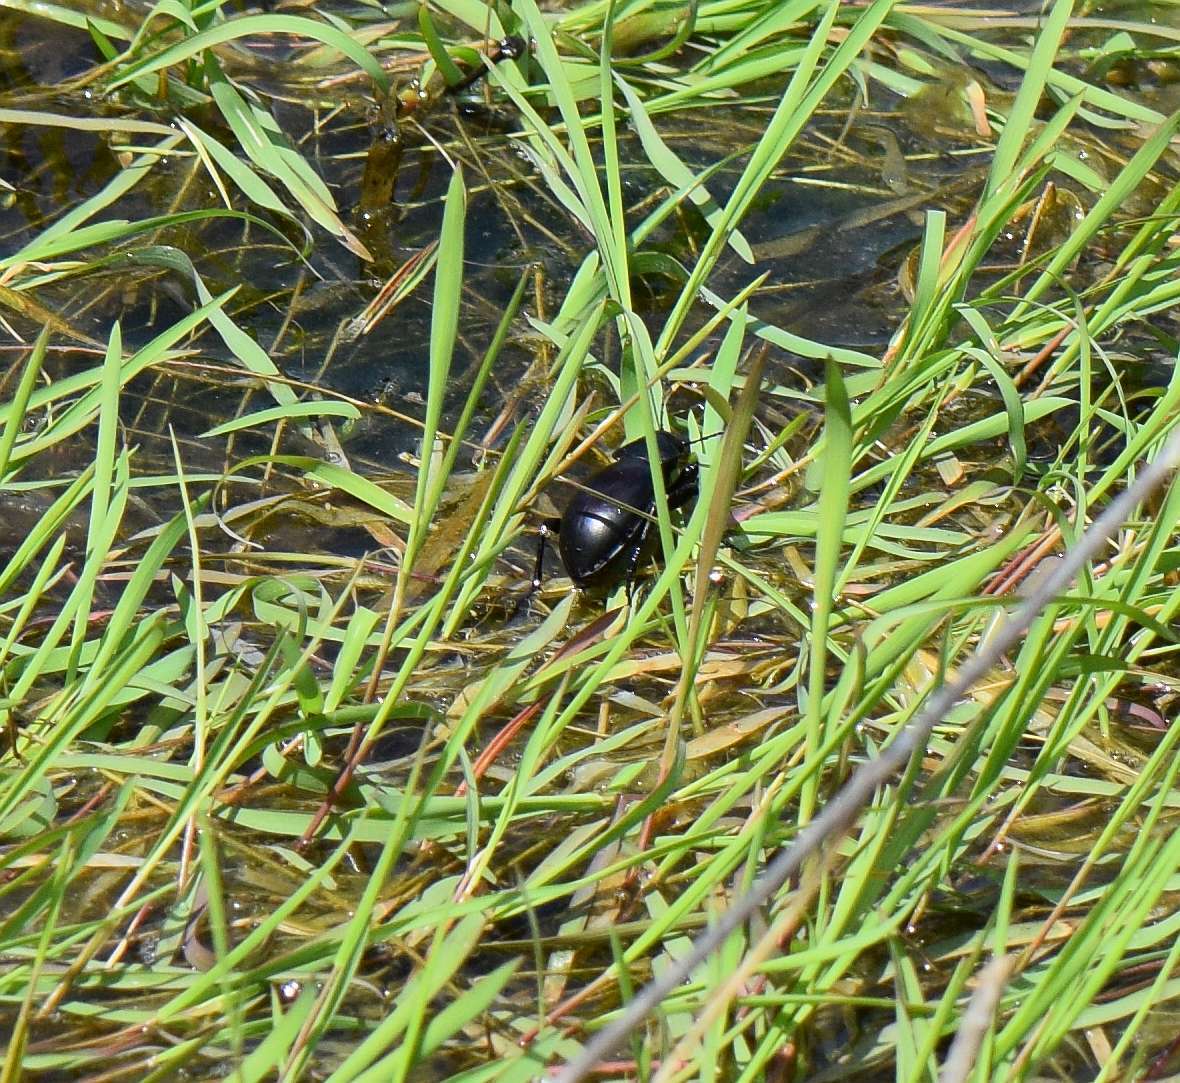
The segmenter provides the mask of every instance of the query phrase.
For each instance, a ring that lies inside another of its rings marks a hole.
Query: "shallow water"
[[[199,304],[198,292],[178,253],[188,257],[210,294],[238,288],[226,311],[289,378],[386,408],[333,433],[355,469],[373,476],[399,475],[404,496],[412,475],[401,457],[418,454],[431,316],[429,278],[370,334],[357,336],[353,325],[390,273],[437,238],[450,171],[443,153],[461,161],[469,193],[463,311],[444,428],[453,420],[505,305],[522,276],[530,277],[524,312],[548,320],[590,244],[510,139],[517,117],[479,89],[401,124],[401,157],[388,153],[386,128],[355,80],[327,86],[255,58],[241,60],[243,81],[262,90],[288,140],[317,167],[348,224],[376,258],[366,261],[313,225],[308,235],[280,215],[226,216],[170,224],[84,258],[76,273],[31,287],[27,294],[61,321],[45,369],[59,377],[96,365],[112,321],[120,320],[126,347],[137,348]],[[753,268],[729,254],[709,285],[726,297],[763,270],[770,276],[750,305],[757,317],[821,342],[881,357],[908,307],[902,280],[927,206],[944,207],[952,229],[970,213],[988,144],[926,101],[920,109],[882,91],[849,122],[852,90],[842,86],[783,162],[742,229],[760,260]],[[210,426],[272,403],[217,333],[207,327],[185,343],[185,359],[137,378],[122,407],[139,474],[171,474],[174,432],[186,469],[226,475],[252,454],[331,455],[314,434],[287,428],[276,445],[262,432],[202,439]],[[111,181],[130,152],[158,137],[0,123],[0,204],[0,257],[9,255]],[[427,657],[405,717],[387,731],[362,782],[387,796],[403,784],[424,727],[540,619],[520,603],[530,558],[523,545],[505,575],[506,597],[482,604],[455,650]],[[88,86],[69,86],[101,59],[86,35],[8,9],[0,13],[0,108],[169,121],[168,111],[128,90],[105,102]],[[621,767],[659,754],[659,704],[669,689],[669,668],[652,649],[613,693],[612,727],[638,731],[618,756],[588,754],[577,776],[554,782],[586,803],[504,843],[498,872],[510,883],[595,817],[615,815],[615,794],[605,786]],[[712,720],[746,712],[755,674],[762,707],[793,705],[797,633],[775,619],[741,616],[708,661],[715,669]],[[272,550],[350,557],[378,549],[378,526],[309,500],[271,508],[233,529]],[[519,318],[472,428],[496,449],[544,400],[547,344]],[[293,891],[292,866],[262,845],[246,814],[221,830],[226,900],[236,936]],[[697,171],[753,144],[783,87],[770,81],[711,116],[661,115],[660,134]],[[102,219],[218,209],[220,197],[198,160],[173,154],[97,217]],[[322,930],[340,926],[365,885],[381,839],[372,837],[337,871],[333,897],[283,930],[269,951],[298,972],[297,950]],[[468,962],[468,973],[485,972],[539,936],[557,946],[570,913],[608,913],[607,890],[502,922],[495,941]],[[3,494],[7,554],[43,511],[50,484],[73,475],[93,458],[93,433],[36,461],[45,485]],[[996,901],[996,881],[983,874],[934,899],[916,953],[938,934],[966,936],[987,919]],[[1060,853],[1089,842],[1104,809],[1097,803],[1029,842],[1028,866],[1039,868],[1046,899],[1069,878]],[[382,1016],[407,975],[404,953],[367,953],[347,1009],[364,1020]],[[396,872],[406,897],[447,894],[463,870],[462,848],[425,845]],[[770,357],[768,409],[808,411],[821,364],[776,350]],[[159,958],[175,958],[180,934],[167,902],[159,903],[130,940],[133,956],[150,970]],[[686,206],[646,246],[688,267],[706,229],[698,211]],[[621,138],[626,200],[637,218],[662,185],[631,132]],[[1001,485],[953,520],[967,531],[1002,533],[1022,500]],[[287,784],[258,786],[252,801],[275,811],[307,810],[325,782],[310,771]],[[127,533],[159,525],[179,507],[174,486],[139,491],[124,520]],[[915,561],[884,554],[863,561],[855,585],[865,594],[915,573]],[[102,914],[124,881],[121,873],[102,871],[62,920],[85,921]],[[806,605],[803,556],[749,561],[787,596]],[[111,845],[134,859],[164,821],[163,805],[141,808]],[[99,1040],[122,1019],[46,1023],[46,1049],[69,1040]],[[83,993],[118,1008],[148,1011],[169,994],[132,986]],[[1030,431],[1030,459],[1050,463],[1073,419],[1059,416]],[[937,419],[947,431],[995,409],[989,392],[975,389]],[[657,275],[639,285],[637,304],[654,329],[676,285]],[[1002,437],[974,447],[973,473],[1002,476],[1012,449]],[[818,1025],[816,1062],[836,1061],[851,1031],[843,1020]],[[60,815],[78,811],[99,793],[99,778],[86,774],[62,789]],[[1171,373],[1158,348],[1145,351],[1130,385],[1152,389]],[[610,961],[609,930],[590,924],[582,966]],[[726,745],[690,744],[687,778],[724,759]],[[906,497],[945,493],[938,464],[914,472]],[[240,628],[220,630],[253,666],[268,646]],[[1019,259],[1028,234],[1016,229],[996,246],[998,266]],[[36,310],[4,312],[25,343],[39,329]],[[913,433],[902,425],[881,437],[881,455],[899,454]],[[344,754],[344,727],[323,739],[324,763],[334,766]],[[730,163],[709,184],[718,201],[728,195],[739,167]],[[195,108],[189,117],[233,145],[211,109]],[[867,961],[856,991],[890,994]],[[587,717],[570,744],[593,747],[597,719]],[[527,1018],[535,991],[528,979],[511,988]],[[320,1050],[328,1062],[349,1049],[345,1030]],[[617,364],[617,345],[608,329],[597,344],[602,358]],[[891,1016],[877,1009],[861,1018],[858,1039]],[[673,822],[692,824],[695,804],[667,810]],[[28,349],[7,333],[0,344],[13,361]],[[1176,333],[1165,313],[1142,338]],[[71,544],[81,552],[87,523],[70,523]],[[118,723],[132,733],[148,712],[135,711]],[[476,739],[483,744],[504,719],[490,717]],[[209,544],[238,554],[230,531]],[[876,486],[856,494],[861,509],[877,500]],[[143,751],[166,760],[178,750],[162,746]],[[239,766],[242,772],[260,769],[261,753]],[[273,492],[298,489],[280,473]],[[511,754],[490,778],[510,775]],[[463,812],[450,808],[448,835]],[[114,604],[117,581],[100,598]]]

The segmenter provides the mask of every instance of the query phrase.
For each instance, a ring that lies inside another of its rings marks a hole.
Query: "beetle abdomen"
[[[633,560],[635,546],[641,545],[647,533],[648,519],[636,514],[637,510],[646,514],[650,510],[653,498],[650,471],[646,458],[623,459],[593,476],[571,502],[562,518],[559,545],[562,560],[571,579],[579,586],[587,586],[619,578]]]

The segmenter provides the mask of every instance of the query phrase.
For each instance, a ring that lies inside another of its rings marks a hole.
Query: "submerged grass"
[[[110,131],[108,168],[68,205],[27,214],[0,251],[0,294],[15,360],[3,387],[0,492],[13,516],[0,577],[0,1005],[4,1081],[48,1075],[94,1079],[530,1080],[569,1060],[724,909],[991,635],[1036,566],[1076,540],[1173,430],[1177,407],[1175,114],[1147,93],[1100,80],[1110,55],[1154,72],[1174,36],[1153,25],[1096,19],[1059,0],[1042,20],[895,3],[592,3],[549,14],[530,1],[295,15],[163,2],[127,22],[1,0],[7,21],[50,20],[88,35],[97,58],[49,94],[10,91],[0,121],[13,131],[61,130],[65,99]],[[600,1075],[639,1079],[937,1079],[945,1061],[977,1079],[1154,1078],[1175,1070],[1177,887],[1174,624],[1176,489],[1129,520],[1100,563],[1038,616],[1017,648],[948,713],[901,778],[879,791],[849,833],[673,992]],[[587,601],[552,583],[530,597],[527,535],[549,490],[615,438],[652,439],[675,418],[700,438],[701,498],[679,524],[656,502],[662,563],[635,592]],[[865,227],[883,200],[891,217],[924,210],[917,242],[883,256],[905,299],[881,350],[811,330],[823,312],[773,303],[782,272]],[[793,170],[844,191],[847,161],[875,197],[832,221],[762,240],[757,215]],[[397,408],[346,391],[335,367],[352,343],[414,337],[423,375]],[[415,424],[407,470],[383,478],[349,449],[349,425]],[[519,240],[505,298],[488,298],[472,247],[492,206]],[[400,201],[439,214],[423,226],[390,217],[401,155],[446,168]],[[378,131],[369,150],[325,151],[364,95]],[[752,121],[749,143],[709,156],[708,126]],[[475,137],[450,116],[468,81],[489,130]],[[221,259],[253,248],[297,270],[276,285],[266,264]],[[887,162],[854,150],[866,117]],[[910,161],[890,157],[905,118]],[[315,118],[301,127],[287,112],[299,97]],[[411,311],[426,267],[433,298]],[[633,195],[640,157],[653,190]]]

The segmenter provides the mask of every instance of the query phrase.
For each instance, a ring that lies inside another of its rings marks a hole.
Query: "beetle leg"
[[[677,509],[685,507],[696,499],[699,493],[699,470],[694,464],[687,468],[674,485],[669,488],[667,492],[668,506],[673,509]]]
[[[635,582],[642,553],[647,541],[649,529],[645,528],[640,534],[639,538],[628,553],[625,582],[627,597],[629,606],[633,603]]]
[[[529,595],[540,589],[542,583],[544,558],[546,549],[546,544],[551,535],[560,530],[561,519],[550,519],[543,521],[538,530],[538,541],[536,557]]]

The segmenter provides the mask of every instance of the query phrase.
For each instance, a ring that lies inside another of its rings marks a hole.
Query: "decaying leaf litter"
[[[439,4],[422,13],[185,7],[119,12],[5,8],[0,294],[11,361],[4,391],[3,750],[0,772],[0,1009],[8,1032],[4,1077],[246,1077],[528,1079],[571,1055],[810,819],[857,763],[883,745],[1161,442],[1174,415],[1174,38],[1168,19],[1071,7],[968,12],[924,5],[588,6],[546,14],[522,0],[510,7]],[[914,1078],[935,1073],[988,957],[1017,960],[979,1055],[983,1075],[1158,1076],[1174,1070],[1172,652],[1173,494],[1164,495],[1030,631],[1022,647],[947,718],[912,771],[867,811],[775,957],[681,1046],[760,930],[734,937],[610,1070],[616,1078]],[[665,559],[630,597],[572,597],[558,570],[530,597],[533,530],[619,442],[674,423],[698,441],[703,493],[684,521],[658,524]],[[759,342],[771,345],[729,510],[718,433],[740,427],[739,393]]]

